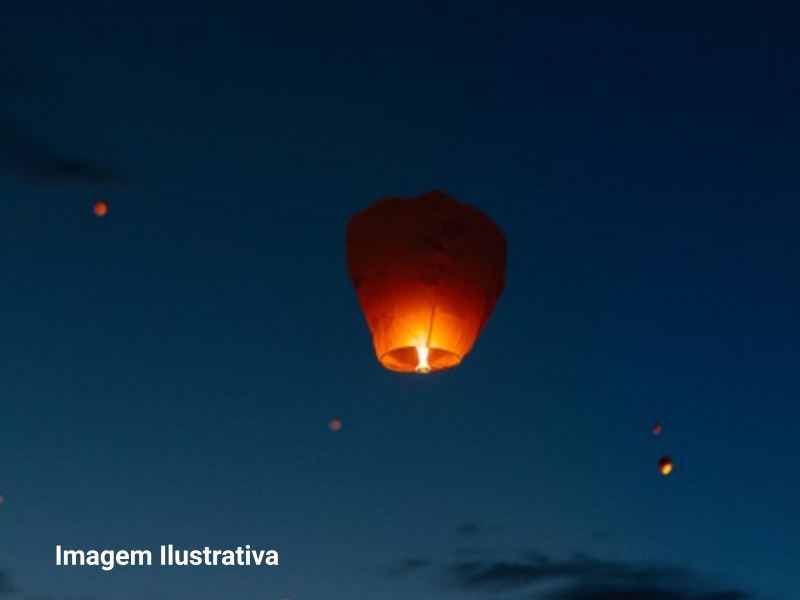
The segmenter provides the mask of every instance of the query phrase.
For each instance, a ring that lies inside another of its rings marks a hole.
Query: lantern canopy
[[[390,198],[382,200],[355,215],[349,223],[346,239],[349,272],[372,335],[377,359],[387,368],[394,371],[423,373],[457,366],[470,351],[486,323],[505,284],[506,245],[502,231],[484,214],[437,191],[432,191],[414,199]]]

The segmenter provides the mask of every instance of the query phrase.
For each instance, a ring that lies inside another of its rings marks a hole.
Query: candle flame
[[[417,346],[418,364],[415,370],[418,373],[425,374],[430,372],[431,368],[428,362],[429,348],[424,346]]]

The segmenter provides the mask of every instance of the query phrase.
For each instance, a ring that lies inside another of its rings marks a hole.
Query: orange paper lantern
[[[383,366],[393,371],[425,373],[457,366],[470,351],[486,323],[505,285],[506,245],[502,231],[485,214],[434,190],[415,199],[397,198],[384,199],[355,215],[349,224],[346,237],[348,268],[373,338],[376,355]]]

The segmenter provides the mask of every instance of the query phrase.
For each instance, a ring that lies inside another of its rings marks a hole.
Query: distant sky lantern
[[[668,456],[663,456],[659,461],[659,469],[662,475],[666,476],[672,473],[674,466],[672,458]]]
[[[653,425],[652,433],[656,436],[660,435],[662,433],[663,429],[662,425],[659,423],[657,423]]]
[[[348,268],[371,333],[377,358],[384,367],[393,371],[427,373],[457,366],[470,351],[486,323],[505,285],[506,243],[501,229],[484,214],[437,191],[433,191],[414,199],[392,198],[382,200],[355,215],[349,223],[346,237]]]
[[[329,429],[333,432],[337,432],[341,430],[342,426],[342,424],[341,420],[337,419],[332,419],[329,423],[328,425]]]
[[[102,217],[106,215],[108,211],[108,207],[106,203],[102,201],[99,201],[94,204],[93,210],[95,215],[99,217]]]

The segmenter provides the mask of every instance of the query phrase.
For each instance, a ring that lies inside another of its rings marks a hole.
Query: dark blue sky
[[[109,600],[266,599],[536,598],[542,600],[787,600],[798,597],[800,330],[800,207],[800,16],[790,3],[599,3],[325,2],[167,4],[76,2],[11,2],[0,19],[0,489],[0,597]],[[345,267],[344,230],[351,215],[382,197],[417,195],[436,188],[485,211],[505,230],[509,249],[507,288],[473,352],[458,369],[425,377],[396,375],[380,368]],[[279,567],[55,567],[55,545],[78,549],[157,549],[170,542],[183,549],[252,547],[280,552]],[[661,455],[674,455],[675,473],[664,479],[656,470]],[[100,196],[109,202],[109,216],[97,220],[90,209]],[[333,417],[342,418],[342,432],[326,429]],[[665,424],[661,437],[649,433],[656,420]]]

